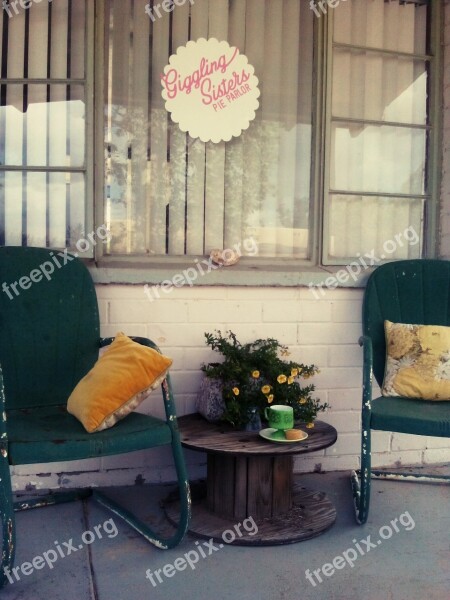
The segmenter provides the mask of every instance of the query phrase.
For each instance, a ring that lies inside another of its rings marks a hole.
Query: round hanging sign
[[[166,110],[170,112],[172,120],[177,123],[182,131],[204,142],[211,142],[229,141],[233,136],[238,137],[242,131],[248,128],[259,105],[258,98],[260,94],[257,78],[254,74],[254,68],[249,64],[246,56],[241,54],[237,47],[232,47],[226,42],[213,38],[207,39],[201,38],[196,41],[190,41],[184,46],[178,48],[176,53],[169,58],[169,62],[161,76],[162,89]]]

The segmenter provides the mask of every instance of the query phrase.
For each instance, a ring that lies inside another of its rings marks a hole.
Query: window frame
[[[441,54],[443,29],[441,24],[442,2],[438,0],[431,0],[431,18],[427,35],[429,42],[429,54],[405,53],[386,49],[361,47],[351,44],[335,43],[333,36],[333,13],[327,21],[327,66],[326,87],[327,91],[325,137],[325,152],[323,209],[321,266],[341,266],[357,258],[339,259],[329,258],[329,222],[330,196],[337,190],[330,191],[331,143],[331,132],[333,123],[340,119],[333,120],[332,103],[333,49],[338,48],[359,49],[382,56],[406,56],[412,60],[421,59],[429,63],[428,100],[428,110],[429,122],[422,128],[427,131],[426,148],[426,188],[423,194],[407,195],[411,198],[424,199],[423,258],[435,258],[438,253],[438,215],[440,199],[440,156],[442,152],[441,122],[442,112],[441,108],[443,69]],[[402,194],[376,193],[368,192],[367,196],[398,197]],[[392,123],[379,121],[372,121],[375,125],[388,126]],[[403,123],[393,123],[396,127],[408,125]],[[355,119],[355,123],[364,123],[364,119]],[[346,122],[352,122],[352,118],[346,118]]]
[[[84,78],[75,78],[71,77],[65,78],[31,78],[27,77],[17,78],[0,78],[0,86],[17,85],[53,85],[57,84],[70,85],[83,85],[84,89],[85,109],[85,142],[84,165],[80,167],[47,166],[14,165],[0,164],[0,171],[5,173],[9,172],[30,173],[82,173],[85,177],[85,188],[84,211],[86,234],[93,231],[95,221],[93,212],[94,196],[93,188],[95,176],[95,170],[94,166],[95,156],[94,145],[88,142],[94,138],[94,120],[95,116],[94,105],[94,97],[92,90],[94,79],[95,50],[94,41],[95,8],[93,3],[86,0],[85,7],[86,14],[84,31],[85,35]],[[83,254],[83,258],[92,261],[95,257],[94,249],[90,247]]]
[[[331,90],[333,39],[333,10],[329,9],[326,15],[314,19],[314,39],[313,100],[314,112],[312,120],[313,129],[311,171],[311,225],[310,259],[242,258],[238,265],[209,272],[207,277],[199,277],[192,285],[253,286],[271,286],[292,287],[322,284],[326,278],[342,269],[346,263],[324,264],[325,246],[326,197],[329,173],[330,146],[329,129],[331,122]],[[443,33],[442,14],[442,0],[431,0],[430,47],[430,73],[429,87],[431,98],[429,105],[430,133],[427,148],[427,176],[429,200],[426,205],[424,232],[424,256],[431,259],[437,255],[438,214],[440,197],[440,161],[442,149],[441,119],[442,77],[441,42]],[[88,263],[93,277],[97,283],[138,284],[158,284],[173,277],[194,264],[195,260],[208,260],[206,256],[164,256],[104,255],[102,245],[97,245],[94,250],[95,263]],[[88,147],[95,154],[94,195],[93,209],[96,225],[104,223],[104,114],[105,52],[105,0],[96,0],[95,5],[95,73],[93,90],[95,131],[94,148]],[[368,269],[361,278],[338,284],[338,287],[363,287],[372,269]]]

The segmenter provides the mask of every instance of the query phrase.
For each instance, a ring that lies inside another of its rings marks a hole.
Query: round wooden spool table
[[[206,487],[199,499],[193,498],[193,514],[189,531],[200,537],[222,540],[223,531],[232,530],[236,535],[233,545],[272,545],[294,543],[314,537],[322,533],[334,524],[336,517],[335,508],[323,492],[313,491],[294,483],[293,472],[293,455],[302,454],[327,448],[335,443],[337,436],[336,428],[317,420],[313,429],[299,428],[309,433],[306,440],[294,443],[274,443],[260,437],[258,432],[237,431],[223,423],[209,423],[197,413],[178,418],[182,444],[186,448],[207,453],[207,476]],[[259,528],[254,536],[241,527],[238,536],[234,527],[250,516]],[[177,502],[167,502],[165,508],[168,517],[173,523],[178,520]]]

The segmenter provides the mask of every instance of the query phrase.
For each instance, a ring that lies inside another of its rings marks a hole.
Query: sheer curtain
[[[84,0],[59,0],[54,2],[32,3],[26,11],[19,5],[5,7],[0,12],[0,244],[69,247],[77,241],[85,228],[86,205],[85,166],[85,50],[86,8]]]
[[[427,91],[428,61],[422,57],[426,54],[427,3],[372,0],[366,2],[347,2],[334,11],[334,33],[331,146],[328,217],[328,259],[353,257],[375,249],[378,257],[384,253],[383,244],[411,226],[421,237],[426,197],[425,178],[427,131]],[[421,256],[421,244],[409,245],[405,242],[384,258],[411,258]]]
[[[106,217],[112,232],[110,254],[202,255],[214,248],[231,247],[251,236],[257,240],[261,257],[307,257],[309,253],[309,231],[313,41],[313,15],[307,4],[294,0],[201,0],[175,7],[171,14],[163,12],[154,22],[145,15],[146,0],[110,0],[107,4],[106,42],[108,65],[106,112]],[[171,54],[180,46],[201,37],[225,40],[247,55],[260,82],[261,97],[256,119],[242,135],[226,143],[204,143],[181,132],[165,110],[161,92],[160,76]]]

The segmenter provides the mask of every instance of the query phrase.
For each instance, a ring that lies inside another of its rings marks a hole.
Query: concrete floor
[[[200,558],[194,569],[177,570],[168,568],[171,578],[162,575],[162,584],[154,577],[155,586],[146,577],[147,568],[153,573],[199,547],[196,538],[188,536],[177,548],[163,552],[148,544],[131,529],[91,500],[26,511],[17,514],[18,540],[16,562],[28,575],[18,570],[19,582],[12,573],[12,581],[0,593],[2,600],[138,600],[142,598],[192,600],[368,600],[450,600],[450,486],[377,481],[373,481],[372,505],[368,523],[360,528],[354,521],[348,472],[298,475],[303,485],[326,491],[337,508],[337,521],[332,528],[317,538],[296,544],[272,547],[248,547],[226,546],[214,552],[204,545],[205,558]],[[111,490],[110,495],[119,499],[155,525],[168,527],[158,503],[173,488],[164,486],[141,486]],[[46,551],[52,569],[41,558]],[[333,575],[331,566],[321,567],[334,561],[337,567]],[[304,576],[307,569],[311,572],[312,583]],[[22,565],[34,560],[36,567]],[[390,522],[397,518],[395,528]]]

